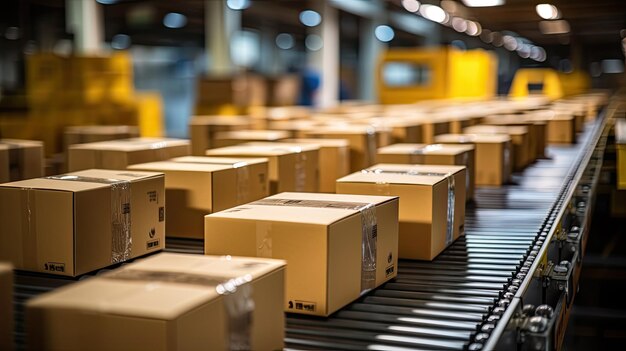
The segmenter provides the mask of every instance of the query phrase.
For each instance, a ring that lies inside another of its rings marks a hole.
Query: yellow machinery
[[[589,89],[590,83],[590,79],[588,75],[581,71],[574,71],[570,73],[560,73],[553,69],[547,68],[524,68],[517,70],[509,92],[509,96],[515,98],[522,98],[534,93],[540,93],[552,99],[558,99],[566,96],[584,93]]]
[[[459,50],[452,47],[442,47],[438,48],[414,49],[392,49],[384,53],[378,65],[377,76],[378,95],[381,103],[386,104],[401,104],[412,103],[420,100],[443,99],[488,99],[495,96],[497,87],[497,59],[494,54],[481,49],[465,51]]]

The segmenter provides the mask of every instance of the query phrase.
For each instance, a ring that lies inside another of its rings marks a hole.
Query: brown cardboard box
[[[450,120],[448,117],[435,115],[429,116],[425,115],[421,117],[416,117],[416,119],[422,123],[422,143],[431,144],[435,142],[435,136],[442,134],[450,133]]]
[[[64,137],[65,151],[70,145],[122,139],[134,138],[139,137],[139,129],[137,126],[119,125],[112,126],[96,125],[92,125],[88,126],[75,126],[65,127],[64,132]]]
[[[390,164],[378,164],[363,172],[354,173],[338,180],[337,185],[337,192],[345,194],[362,194],[396,196],[400,196],[399,219],[399,245],[398,254],[399,258],[432,260],[464,232],[465,204],[465,188],[466,170],[464,166],[445,166]]]
[[[319,177],[320,183],[319,192],[334,193],[336,180],[350,173],[350,150],[348,141],[344,139],[304,139],[288,139],[284,141],[288,143],[305,144],[312,144],[320,146],[319,157]]]
[[[179,139],[157,138],[133,138],[75,145],[69,147],[69,162],[68,166],[70,171],[94,168],[105,169],[122,170],[133,164],[161,161],[170,159],[175,157],[186,156],[190,155],[190,144],[188,140]]]
[[[526,120],[537,121],[542,121],[547,123],[547,143],[576,143],[575,117],[570,114],[562,113],[555,113],[552,111],[545,111],[539,111],[526,115]]]
[[[317,192],[319,188],[319,174],[318,170],[319,158],[319,146],[315,145],[290,146],[283,143],[249,143],[240,145],[207,150],[206,155],[216,157],[235,157],[254,158],[263,157],[268,159],[269,169],[269,176],[270,194],[274,194],[285,191],[296,191]]]
[[[542,135],[542,129],[537,125],[535,121],[530,121],[525,119],[524,115],[496,115],[494,116],[489,116],[483,119],[483,124],[498,126],[522,126],[528,128],[528,163],[534,162],[537,157],[538,152],[537,150],[541,139],[545,143],[546,137],[544,130]],[[541,155],[543,155],[543,150],[541,150]]]
[[[519,171],[523,170],[529,163],[529,153],[531,149],[528,128],[523,126],[501,126],[479,125],[469,127],[464,130],[464,134],[501,134],[510,136],[513,147],[513,169]]]
[[[58,176],[0,184],[0,260],[12,262],[16,269],[68,276],[76,276],[109,266],[145,254],[158,251],[164,247],[164,212],[165,198],[163,173],[98,170],[87,170]]]
[[[219,132],[248,129],[251,125],[250,118],[246,116],[193,116],[189,123],[189,133],[191,140],[192,155],[197,156],[203,156],[206,150],[215,147],[215,134]]]
[[[165,173],[165,185],[167,202],[166,225],[166,237],[182,237],[198,239],[204,239],[204,215],[219,211],[263,198],[269,195],[267,159],[250,159],[220,160],[220,158],[198,157],[180,157],[167,161],[131,165],[127,169],[132,170],[159,172]],[[186,163],[184,159],[192,159]]]
[[[290,134],[290,138],[303,138],[306,132],[313,130],[319,125],[317,122],[309,120],[288,120],[284,121],[271,121],[269,124],[269,129],[274,130],[286,131]]]
[[[354,172],[366,168],[375,163],[376,152],[378,145],[378,136],[374,127],[362,126],[330,127],[320,127],[315,130],[305,133],[305,138],[340,139],[347,139],[350,145],[350,171]]]
[[[9,139],[0,139],[0,183],[40,177],[44,175],[44,156],[43,143],[40,141]]]
[[[286,131],[266,130],[236,130],[238,131],[221,132],[215,133],[214,146],[216,148],[243,144],[249,142],[272,142],[282,140],[291,137],[290,133]]]
[[[433,144],[429,145],[421,144],[396,144],[378,149],[377,159],[379,163],[398,164],[414,164],[437,165],[461,165],[467,168],[465,184],[466,188],[466,201],[473,200],[475,184],[475,146],[468,144],[464,145],[442,144]]]
[[[73,284],[39,296],[29,301],[26,308],[27,344],[31,350],[150,350],[154,351],[247,349],[254,350],[282,350],[284,335],[284,314],[281,307],[283,303],[285,265],[283,261],[254,258],[209,256],[162,253],[132,263],[102,275]],[[243,341],[236,337],[243,336],[244,343],[234,344],[228,340]]]
[[[512,149],[511,138],[507,135],[498,134],[494,135],[474,134],[446,134],[435,137],[438,143],[451,144],[473,144],[475,147],[475,181],[477,185],[493,185],[498,186],[508,182],[512,171],[512,162],[511,157]]]
[[[9,351],[14,350],[13,335],[14,326],[13,303],[13,289],[14,285],[13,278],[13,267],[9,264],[0,262],[0,349]]]
[[[397,263],[398,197],[301,193],[282,193],[262,200],[205,216],[205,253],[266,257],[285,259],[288,263],[285,311],[322,316],[327,316],[358,298],[362,291],[375,287],[396,276]]]

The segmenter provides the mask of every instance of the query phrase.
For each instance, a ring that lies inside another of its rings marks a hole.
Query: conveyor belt
[[[476,189],[475,201],[467,207],[465,226],[466,235],[455,242],[432,262],[403,260],[399,262],[397,278],[374,290],[327,318],[321,318],[287,314],[286,349],[381,350],[405,350],[426,349],[451,350],[493,348],[493,339],[502,333],[503,324],[497,321],[511,317],[511,303],[541,248],[549,243],[544,242],[549,229],[553,224],[581,160],[598,139],[600,119],[586,127],[577,145],[549,146],[546,154],[551,158],[538,160],[523,172],[514,174],[512,184],[497,188],[480,187]],[[16,342],[23,347],[23,302],[32,296],[75,281],[71,279],[44,277],[34,274],[18,273],[16,279]],[[167,251],[202,254],[202,242],[193,240],[167,240]]]

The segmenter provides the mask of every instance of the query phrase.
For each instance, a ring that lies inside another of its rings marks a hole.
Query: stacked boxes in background
[[[209,215],[205,217],[205,253],[278,258],[286,260],[288,265],[286,293],[284,311],[323,316],[327,316],[358,298],[362,292],[376,287],[397,275],[398,223],[398,197],[301,193],[282,193],[261,200]]]
[[[43,143],[39,141],[10,139],[0,139],[0,183],[40,177],[44,175],[44,154]]]
[[[310,144],[264,143],[249,143],[240,145],[207,150],[206,156],[220,157],[267,158],[269,162],[269,172],[270,194],[275,194],[279,192],[292,191],[298,191],[317,192],[319,188],[319,174],[318,170],[319,160],[319,146]]]
[[[10,351],[14,349],[13,344],[13,329],[14,325],[13,304],[13,289],[14,285],[13,276],[13,266],[7,263],[0,262],[0,349]]]
[[[475,181],[477,185],[499,186],[508,182],[512,171],[512,147],[511,138],[507,135],[497,134],[493,135],[475,134],[444,134],[436,137],[437,143],[452,144],[470,144],[475,146],[475,171],[476,169]]]
[[[464,166],[407,165],[400,164],[378,164],[365,171],[352,174],[337,180],[337,193],[346,194],[357,194],[399,196],[399,243],[398,254],[400,258],[432,260],[464,232],[465,210],[465,188],[466,170]]]
[[[128,166],[129,170],[161,172],[165,174],[165,183],[167,204],[166,221],[166,236],[204,239],[204,215],[233,207],[269,196],[268,172],[268,159],[236,159],[188,156],[174,159],[167,161],[139,164]]]
[[[64,145],[66,151],[71,145],[78,144],[89,143],[122,139],[136,138],[139,137],[139,130],[137,126],[118,125],[110,126],[104,126],[92,125],[90,126],[76,126],[66,127],[64,133]]]
[[[215,134],[219,132],[248,129],[250,126],[250,118],[243,116],[193,116],[189,123],[189,133],[191,141],[191,145],[192,149],[191,154],[195,156],[203,156],[208,148],[215,148]]]
[[[286,139],[292,136],[288,131],[264,130],[237,130],[239,131],[219,132],[215,134],[214,145],[215,148],[238,145],[251,142],[273,142]]]
[[[459,165],[467,167],[466,178],[466,201],[473,200],[475,184],[475,162],[474,145],[468,145],[432,144],[430,145],[418,144],[396,144],[378,149],[377,159],[379,163],[400,164],[416,164],[439,165]]]
[[[510,136],[513,147],[512,157],[514,170],[519,171],[523,170],[530,162],[530,149],[531,151],[530,141],[528,133],[528,128],[523,126],[500,126],[478,125],[476,126],[469,127],[464,130],[464,134],[481,134],[485,135],[500,134]],[[532,153],[534,156],[534,148]]]
[[[95,170],[89,170],[57,176],[0,184],[0,260],[12,262],[16,269],[69,276],[76,276],[160,250],[164,247],[165,211],[164,177],[161,173]]]
[[[305,133],[306,138],[341,139],[348,140],[350,147],[350,171],[354,172],[366,168],[375,163],[376,151],[378,147],[378,134],[374,128],[367,126],[352,126],[348,127],[320,127]]]
[[[160,350],[164,351],[205,349],[210,350],[275,350],[283,348],[284,328],[283,306],[285,265],[284,261],[253,258],[201,256],[163,253],[127,265],[100,276],[83,281],[35,298],[27,303],[26,319],[29,347],[33,350]]]
[[[167,160],[175,157],[188,156],[190,153],[190,145],[188,140],[178,139],[156,138],[133,138],[92,143],[81,144],[70,146],[68,156],[69,161],[68,166],[70,171],[74,171],[93,168],[122,170],[133,164],[143,163]]]

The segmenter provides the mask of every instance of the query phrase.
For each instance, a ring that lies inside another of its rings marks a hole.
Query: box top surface
[[[296,150],[300,149],[302,151],[312,151],[320,149],[320,145],[312,143],[304,143],[288,142],[282,140],[278,142],[249,142],[242,145],[268,147],[285,147]]]
[[[376,206],[398,198],[391,196],[358,195],[313,193],[291,193],[285,192],[258,201],[270,200],[268,202],[279,200],[286,200],[275,204],[264,205],[251,203],[242,205],[226,210],[208,215],[206,217],[212,217],[281,222],[302,223],[320,225],[329,225],[358,213],[362,207],[372,204]]]
[[[157,149],[180,146],[190,145],[189,141],[185,139],[157,138],[131,138],[127,139],[122,139],[90,143],[71,145],[70,149],[104,150],[111,151],[122,151],[126,152],[142,150]]]
[[[104,135],[109,134],[136,133],[140,132],[138,126],[122,125],[112,125],[108,126],[96,125],[91,125],[87,126],[69,126],[64,129],[65,133],[84,134],[100,134]]]
[[[511,141],[510,137],[505,134],[442,134],[435,137],[435,141],[439,143],[444,143],[448,142],[453,143],[503,143]]]
[[[298,138],[294,139],[287,139],[282,142],[301,144],[315,144],[321,147],[349,147],[349,142],[345,139],[326,139],[304,138]]]
[[[267,140],[269,141],[283,139],[290,137],[289,132],[282,130],[238,130],[234,131],[230,131],[220,132],[216,133],[216,139],[255,140]]]
[[[238,126],[250,124],[250,119],[248,116],[236,115],[231,116],[217,115],[202,115],[198,116],[193,116],[190,120],[190,125],[234,125]]]
[[[506,126],[484,125],[473,126],[464,128],[463,132],[470,134],[500,134],[519,135],[528,134],[528,127],[522,126]]]
[[[388,184],[425,185],[431,186],[445,180],[451,175],[461,171],[466,168],[462,166],[419,165],[396,164],[377,164],[367,169],[367,171],[356,172],[336,180],[345,183],[354,182],[365,183]]]
[[[56,176],[43,178],[37,178],[1,184],[0,187],[49,190],[76,192],[100,188],[105,187],[109,187],[113,182],[120,181],[128,181],[132,182],[164,175],[162,173],[133,171],[107,170],[91,169],[76,172],[68,173]]]
[[[213,164],[220,165],[241,166],[246,165],[267,163],[269,159],[265,158],[238,158],[220,157],[198,156],[184,156],[167,160],[172,162],[187,163],[192,163]]]
[[[305,134],[310,135],[362,135],[375,134],[376,130],[374,127],[368,125],[358,124],[354,125],[347,123],[344,125],[330,125],[318,126],[314,130],[306,132]]]
[[[165,161],[158,162],[153,162],[131,165],[127,167],[130,170],[156,171],[160,172],[175,171],[209,173],[232,169],[234,168],[232,164],[221,164],[199,163],[189,163]]]
[[[244,155],[249,156],[260,156],[264,157],[285,155],[307,151],[315,150],[317,147],[310,145],[306,146],[304,145],[297,147],[286,146],[281,143],[269,143],[266,145],[249,145],[247,144],[231,146],[207,150],[205,155],[212,156],[216,156],[220,155],[229,156],[240,156]]]
[[[380,154],[413,154],[436,155],[456,155],[473,150],[475,146],[471,145],[449,144],[429,144],[431,145],[423,144],[399,143],[379,148],[377,152]]]
[[[88,311],[95,313],[164,320],[172,320],[195,308],[219,297],[218,291],[224,286],[218,286],[233,279],[243,282],[254,280],[286,266],[283,260],[258,258],[160,253],[121,267],[104,275],[85,280],[36,297],[28,303],[29,307],[57,308]]]
[[[12,146],[29,147],[43,147],[43,142],[41,141],[34,140],[12,139],[0,139],[0,147],[7,148],[14,147]]]

